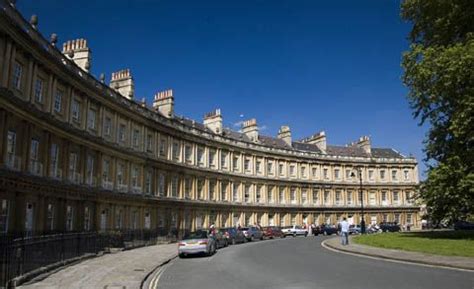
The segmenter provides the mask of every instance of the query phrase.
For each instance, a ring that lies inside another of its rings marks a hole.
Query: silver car
[[[188,255],[195,254],[203,253],[209,256],[215,253],[217,249],[216,239],[214,236],[203,230],[198,231],[189,233],[178,243],[178,254],[180,258]]]

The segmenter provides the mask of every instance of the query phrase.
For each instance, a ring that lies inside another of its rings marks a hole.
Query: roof
[[[341,146],[327,145],[326,153],[329,155],[339,156],[356,157],[371,157],[371,155],[365,152],[365,150],[359,147],[355,146]]]
[[[364,149],[356,146],[347,146],[327,145],[326,152],[320,150],[317,145],[296,141],[292,142],[292,146],[289,146],[286,142],[279,138],[270,136],[259,135],[259,144],[268,147],[279,149],[294,150],[320,154],[324,154],[332,156],[375,158],[393,158],[402,159],[407,158],[392,148],[371,148],[371,154],[367,153]],[[248,136],[241,132],[233,130],[229,128],[223,128],[222,136],[238,141],[253,142]],[[185,125],[205,131],[212,134],[213,132],[202,123],[183,117],[175,117],[175,119]]]
[[[322,153],[322,152],[315,144],[311,144],[298,142],[293,142],[292,144],[294,149],[304,151],[306,151],[318,153]]]
[[[372,157],[379,158],[398,158],[402,159],[406,157],[392,148],[372,148],[371,151]]]

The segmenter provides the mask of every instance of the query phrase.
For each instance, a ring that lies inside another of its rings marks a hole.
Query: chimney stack
[[[283,140],[287,145],[291,147],[292,145],[291,131],[289,127],[289,126],[284,125],[286,126],[281,126],[281,127],[278,132],[278,138]]]
[[[80,68],[88,73],[91,65],[91,51],[87,45],[87,39],[79,39],[66,41],[63,45],[63,53],[76,63]]]
[[[110,83],[110,87],[115,90],[123,96],[129,99],[133,99],[134,97],[134,82],[130,72],[130,69],[125,69],[115,72],[113,72],[112,75]]]
[[[174,113],[174,101],[173,92],[170,88],[169,90],[161,91],[162,92],[157,92],[154,97],[153,108],[164,116],[168,118],[169,118],[173,117]]]
[[[223,121],[220,108],[213,111],[206,114],[205,113],[203,124],[204,122],[204,125],[215,133],[217,134],[221,134],[222,133],[223,125]]]
[[[321,132],[315,134],[310,137],[303,140],[301,141],[304,143],[313,144],[317,146],[323,153],[325,153],[327,148],[326,136],[325,131],[321,131]]]
[[[244,121],[242,125],[242,132],[253,141],[256,142],[258,141],[258,129],[257,122],[255,118],[252,118],[252,119]]]
[[[363,136],[361,137],[360,137],[356,144],[359,147],[363,149],[367,154],[371,154],[371,144],[369,136]]]

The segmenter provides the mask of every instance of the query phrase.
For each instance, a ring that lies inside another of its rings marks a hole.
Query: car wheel
[[[184,258],[185,256],[185,254],[181,253],[179,254],[179,258]]]
[[[305,234],[305,237],[309,236],[308,235],[307,231]]]
[[[294,239],[296,237],[296,233],[294,233],[293,235]]]

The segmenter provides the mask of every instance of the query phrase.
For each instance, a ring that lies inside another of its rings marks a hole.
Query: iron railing
[[[168,230],[164,229],[146,230],[131,230],[96,232],[50,232],[46,233],[28,232],[16,233],[0,235],[0,288],[10,288],[35,276],[58,267],[63,266],[70,262],[86,256],[94,256],[100,253],[106,253],[111,251],[111,248],[126,249],[131,249],[164,242],[175,242],[178,238],[178,230]]]

